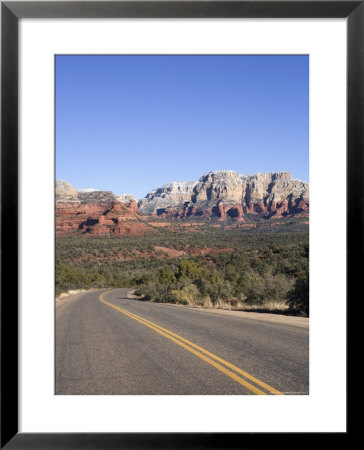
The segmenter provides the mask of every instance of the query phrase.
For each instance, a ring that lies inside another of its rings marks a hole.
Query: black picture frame
[[[137,449],[232,448],[271,448],[274,440],[279,439],[279,447],[288,448],[296,443],[305,444],[314,435],[316,445],[320,440],[318,434],[304,433],[298,438],[296,433],[55,433],[18,433],[18,287],[18,148],[18,21],[22,18],[340,18],[347,18],[347,222],[347,304],[358,288],[364,271],[363,256],[363,235],[364,197],[363,193],[364,105],[364,1],[318,1],[314,0],[298,1],[242,1],[231,1],[50,1],[1,1],[1,231],[1,448],[18,449],[107,449]],[[346,433],[334,433],[336,442],[348,438],[349,426]],[[322,432],[322,436],[327,446],[327,436]]]

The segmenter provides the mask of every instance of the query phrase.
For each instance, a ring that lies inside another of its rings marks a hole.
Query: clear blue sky
[[[118,194],[130,193],[141,199],[154,188],[173,181],[195,180],[212,170],[235,170],[239,173],[252,174],[259,172],[290,171],[292,176],[308,182],[309,56],[80,56],[56,56],[56,177],[68,181],[77,188],[92,187],[102,190],[111,190]]]

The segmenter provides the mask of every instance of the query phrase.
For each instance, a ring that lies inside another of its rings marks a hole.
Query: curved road
[[[56,308],[56,371],[55,394],[104,394],[166,394],[170,395],[233,394],[253,395],[308,394],[309,364],[309,337],[307,328],[253,320],[232,315],[215,314],[204,310],[178,307],[171,305],[140,301],[128,298],[129,288],[88,292],[66,302]]]

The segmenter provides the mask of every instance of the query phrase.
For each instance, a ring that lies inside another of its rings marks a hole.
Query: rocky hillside
[[[110,202],[119,201],[124,203],[128,203],[133,200],[133,201],[137,201],[132,195],[128,194],[116,195],[111,191],[102,191],[91,188],[87,188],[78,190],[69,183],[63,180],[56,180],[56,203],[72,203],[76,202],[85,203],[93,203]]]
[[[78,190],[70,184],[68,182],[61,180],[56,180],[55,190],[56,196],[56,202],[74,202],[79,201],[78,196]]]
[[[147,214],[155,213],[162,208],[179,207],[187,202],[190,202],[193,195],[195,186],[199,182],[187,181],[183,181],[181,182],[172,182],[156,189],[147,194],[145,198],[139,201],[138,205],[141,211]]]
[[[243,222],[245,213],[256,214],[265,214],[274,217],[298,213],[305,214],[309,209],[309,187],[308,183],[291,178],[290,172],[262,173],[250,176],[238,174],[234,171],[219,171],[206,174],[197,181],[174,182],[163,186],[154,190],[138,203],[140,211],[144,213],[173,218],[204,217],[217,217],[221,222],[230,217]]]
[[[240,227],[260,226],[255,220],[275,224],[270,220],[292,215],[307,222],[309,207],[309,184],[292,178],[288,172],[270,173],[261,173],[251,176],[241,175],[233,171],[218,171],[205,174],[197,181],[173,182],[153,190],[137,203],[133,196],[128,194],[116,195],[110,191],[100,191],[90,188],[78,190],[63,180],[56,180],[56,231],[58,236],[72,234],[93,235],[139,235],[150,231],[156,226],[171,226],[171,222],[160,223],[163,218],[188,220],[197,218],[208,221],[214,220],[225,223],[220,226],[229,226],[228,218],[241,223],[236,225]]]
[[[89,235],[139,235],[149,231],[150,228],[140,220],[140,215],[137,204],[134,198],[128,194],[117,196],[112,191],[100,191],[90,188],[78,190],[68,183],[61,180],[56,180],[56,232],[57,236],[73,234]]]
[[[73,235],[113,235],[117,236],[124,235],[139,235],[150,231],[150,227],[140,219],[140,215],[135,201],[132,201],[128,204],[116,201],[112,202],[88,203],[56,203],[56,236]]]

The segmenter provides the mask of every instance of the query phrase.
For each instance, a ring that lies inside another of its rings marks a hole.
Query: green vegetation
[[[306,271],[305,274],[296,279],[295,284],[292,290],[287,293],[287,303],[291,311],[293,311],[309,316],[309,275]]]
[[[201,226],[201,232],[173,231],[159,229],[154,233],[138,237],[106,238],[102,237],[84,238],[56,238],[56,295],[71,289],[79,289],[115,287],[134,287],[143,298],[161,302],[237,308],[273,309],[282,310],[289,309],[291,313],[308,315],[308,265],[309,249],[307,232],[263,232],[235,230],[223,230],[207,226]]]

